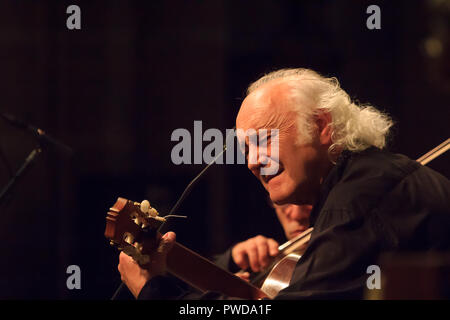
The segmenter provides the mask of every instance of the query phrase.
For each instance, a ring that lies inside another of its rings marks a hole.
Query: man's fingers
[[[171,231],[167,232],[167,233],[163,235],[162,239],[166,240],[164,241],[174,242],[176,239],[176,234],[174,232]]]
[[[273,239],[268,239],[268,242],[269,252],[272,257],[277,256],[279,254],[279,250],[278,249],[279,245],[278,242]]]
[[[167,254],[173,246],[176,239],[176,234],[173,232],[168,232],[162,236],[162,239],[158,247],[158,252]]]
[[[235,263],[244,270],[250,267],[252,271],[257,272],[261,271],[261,268],[266,267],[269,265],[272,259],[271,258],[279,254],[278,247],[278,243],[274,240],[260,235],[240,243],[235,246],[232,250],[232,256]]]
[[[129,263],[130,261],[130,260],[134,262],[133,258],[128,255],[122,251],[121,250],[119,257],[119,267],[120,265],[120,264]]]
[[[233,258],[233,259],[236,265],[240,267],[240,268],[244,270],[248,268],[249,267],[249,263],[247,254],[243,251],[238,250],[234,253]]]
[[[255,272],[261,271],[260,270],[260,266],[258,254],[258,250],[256,245],[249,247],[247,253],[251,269]]]
[[[278,243],[274,240],[270,238],[260,237],[256,237],[260,267],[266,268],[270,263],[272,259],[271,258],[277,255],[279,251],[278,250]]]
[[[235,273],[235,275],[242,279],[246,281],[249,281],[250,277],[250,273],[248,272],[237,272],[239,273]]]
[[[265,267],[269,264],[269,247],[265,238],[264,240],[258,243],[257,246],[259,262],[260,267],[264,268]]]
[[[134,265],[138,265],[137,264],[132,257],[131,257],[122,251],[119,256],[119,263],[117,268],[119,272],[121,275],[121,280],[125,282],[126,281],[126,277],[123,275],[127,272],[126,271],[130,269],[130,267],[134,267]]]

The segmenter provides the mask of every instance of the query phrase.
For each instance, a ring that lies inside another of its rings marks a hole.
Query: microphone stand
[[[31,164],[33,163],[39,154],[43,151],[43,147],[49,145],[53,145],[63,153],[69,155],[73,155],[73,150],[69,147],[60,142],[48,135],[41,129],[28,124],[19,119],[12,115],[4,113],[0,113],[0,117],[10,124],[14,126],[25,130],[33,134],[38,140],[38,144],[36,148],[32,150],[22,165],[8,183],[2,190],[0,194],[0,205],[2,204],[3,200],[12,188],[17,181]]]
[[[15,174],[10,180],[6,186],[3,189],[0,194],[0,204],[2,204],[3,200],[12,188],[17,181],[22,175],[25,170],[34,162],[37,157],[42,151],[41,147],[39,145],[34,149],[33,149],[25,160],[21,167],[19,168]]]

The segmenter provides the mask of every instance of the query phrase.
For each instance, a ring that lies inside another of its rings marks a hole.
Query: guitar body
[[[301,255],[295,253],[291,253],[279,261],[271,270],[269,274],[262,285],[261,289],[268,297],[272,299],[283,289],[290,285],[290,282],[296,266],[301,257]]]

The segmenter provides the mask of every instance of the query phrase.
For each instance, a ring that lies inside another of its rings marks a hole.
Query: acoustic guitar
[[[248,282],[233,274],[219,267],[212,262],[177,242],[175,242],[167,257],[167,268],[169,273],[202,292],[211,291],[220,292],[232,297],[255,300],[266,298],[274,298],[280,290],[288,286],[295,267],[301,255],[294,252],[296,248],[304,248],[309,240],[313,228],[310,228],[294,239],[280,247],[281,253],[270,268],[268,268],[261,287]],[[150,253],[157,249],[162,235],[158,231],[168,217],[160,217],[156,209],[151,207],[147,200],[140,203],[131,201],[124,198],[119,198],[107,214],[106,221],[105,237],[109,239],[111,244],[132,257],[140,266],[144,267],[150,263]]]

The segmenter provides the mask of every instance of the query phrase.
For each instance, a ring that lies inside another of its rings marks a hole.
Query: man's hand
[[[240,271],[236,273],[233,274],[240,278],[248,282],[250,282],[250,273],[245,271]]]
[[[132,258],[123,252],[120,252],[118,269],[121,275],[121,279],[127,286],[136,299],[146,282],[155,276],[160,275],[164,275],[166,272],[166,262],[167,254],[171,249],[176,238],[175,232],[167,232],[162,238],[158,249],[150,255],[150,264],[144,268],[140,267]]]
[[[256,272],[260,271],[269,265],[273,258],[279,253],[278,248],[279,244],[273,239],[259,235],[243,242],[239,243],[233,247],[231,252],[233,260],[237,266],[244,270],[250,267],[252,271]]]

